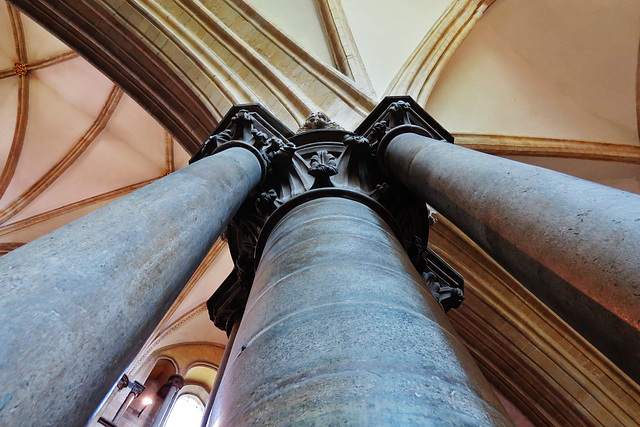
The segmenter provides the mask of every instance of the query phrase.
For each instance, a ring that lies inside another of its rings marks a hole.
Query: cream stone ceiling
[[[411,94],[464,145],[550,168],[640,194],[640,156],[637,103],[638,43],[640,32],[640,3],[636,0],[500,0],[486,2],[482,8],[451,23],[441,17],[464,2],[445,0],[343,0],[332,1],[344,14],[335,18],[347,48],[354,63],[352,84],[375,100],[389,94]],[[5,4],[0,9],[0,165],[4,165],[0,179],[0,254],[41,236],[133,190],[186,165],[189,155],[155,120],[95,68],[14,8]],[[232,264],[227,250],[219,243],[153,335],[142,354],[177,342],[206,340],[225,343],[225,335],[210,324],[203,304],[231,270]],[[322,17],[314,0],[251,0],[247,3],[330,70],[337,67]],[[436,58],[421,53],[435,43],[442,43],[441,55]],[[26,74],[20,75],[15,63],[26,65]]]

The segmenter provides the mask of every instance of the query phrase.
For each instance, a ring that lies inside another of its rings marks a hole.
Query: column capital
[[[354,131],[354,133],[369,137],[377,131],[379,132],[381,125],[378,124],[384,121],[387,130],[403,125],[409,124],[424,128],[435,139],[453,142],[454,138],[449,132],[432,117],[410,96],[387,96],[379,103]]]
[[[389,133],[398,134],[408,132],[414,132],[434,139],[454,143],[454,137],[432,117],[410,96],[386,96],[353,132],[369,139],[376,148],[378,161],[381,165],[389,138]]]
[[[341,190],[348,193],[357,193],[382,205],[390,214],[386,218],[390,225],[400,230],[398,237],[408,251],[412,248],[412,261],[420,273],[431,273],[438,279],[426,281],[434,295],[445,310],[458,306],[462,298],[463,280],[425,245],[428,241],[429,213],[427,206],[396,180],[391,180],[383,170],[380,161],[380,143],[386,135],[399,129],[406,129],[446,141],[453,142],[453,137],[410,98],[411,97],[386,97],[354,132],[344,130],[323,113],[314,113],[295,135],[262,107],[254,104],[236,106],[227,114],[214,134],[195,156],[192,161],[216,152],[232,144],[248,146],[257,151],[267,163],[268,172],[255,196],[249,198],[240,209],[224,233],[236,267],[207,303],[210,316],[217,327],[229,333],[234,323],[241,318],[254,277],[255,266],[260,257],[255,254],[257,241],[268,218],[282,206],[289,203],[298,203],[308,194],[322,190]],[[416,242],[422,242],[421,251],[415,250]]]
[[[129,388],[131,389],[131,393],[133,393],[136,397],[140,395],[145,389],[145,388],[146,387],[137,381],[132,382],[134,383],[129,383]]]
[[[232,107],[219,124],[215,130],[191,159],[189,163],[195,162],[203,158],[232,147],[241,147],[246,148],[256,155],[262,167],[262,182],[263,184],[273,163],[277,164],[290,159],[295,146],[288,139],[295,133],[259,104],[239,104]]]
[[[123,388],[128,387],[129,383],[129,379],[127,375],[125,374],[123,374],[119,381],[117,385],[118,390],[122,390]]]
[[[173,374],[168,378],[167,383],[168,384],[175,387],[179,390],[183,387],[185,383],[184,379],[181,375],[175,374]]]

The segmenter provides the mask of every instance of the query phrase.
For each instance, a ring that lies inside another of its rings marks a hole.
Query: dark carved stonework
[[[312,189],[328,187],[334,187],[330,180],[330,177],[338,174],[338,164],[336,158],[326,150],[321,150],[311,157],[309,169],[309,174],[315,178],[314,184],[312,185]]]
[[[129,379],[127,375],[125,374],[123,374],[123,375],[120,379],[117,385],[118,390],[122,390],[123,388],[128,387],[129,383]]]
[[[241,144],[255,148],[267,163],[273,161],[278,163],[280,158],[289,158],[294,147],[287,144],[286,138],[293,135],[293,132],[261,106],[257,104],[241,104],[233,107],[221,122],[218,127],[189,162],[192,163],[230,146]]]
[[[415,267],[421,275],[427,286],[438,303],[441,305],[445,312],[452,308],[458,308],[464,299],[464,285],[462,277],[431,249],[427,247],[423,240],[419,236],[414,235],[410,242],[406,245],[408,255]]]
[[[224,233],[235,265],[232,272],[209,300],[207,304],[211,318],[217,327],[230,332],[233,324],[241,318],[254,277],[256,243],[266,221],[277,209],[288,201],[309,191],[328,188],[357,192],[377,202],[387,210],[414,265],[425,281],[425,285],[445,311],[459,306],[463,298],[463,279],[436,254],[425,246],[429,236],[429,209],[399,183],[391,181],[381,168],[377,159],[389,134],[409,127],[433,138],[453,142],[453,138],[409,97],[386,97],[354,132],[345,131],[322,113],[312,115],[296,135],[262,107],[255,105],[244,105],[233,107],[213,134],[193,158],[192,162],[217,152],[229,145],[244,145],[257,152],[264,160],[267,173],[259,191],[244,203]]]
[[[343,129],[340,125],[335,122],[331,121],[329,117],[324,113],[319,112],[310,114],[308,117],[302,127],[298,131],[298,133],[312,130],[329,129]]]
[[[137,381],[132,382],[134,383],[129,383],[129,386],[131,390],[131,393],[135,394],[136,397],[140,395],[145,389],[144,385],[143,385]]]
[[[180,375],[175,374],[170,376],[167,382],[170,385],[175,387],[179,390],[180,389],[184,386],[184,378]]]
[[[165,399],[168,394],[171,387],[174,386],[178,390],[182,389],[185,383],[184,378],[180,375],[174,374],[169,377],[167,381],[156,393],[160,398]]]

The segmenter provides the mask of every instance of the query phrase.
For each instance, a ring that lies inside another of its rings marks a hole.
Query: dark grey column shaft
[[[12,252],[0,259],[0,382],[4,385],[0,394],[0,426],[79,426],[85,424],[104,396],[135,355],[250,191],[256,187],[261,178],[261,164],[251,151],[241,148],[231,148],[193,164]]]
[[[404,133],[391,138],[382,161],[390,173],[451,220],[533,292],[636,380],[640,380],[640,251],[640,196],[541,168],[481,153],[411,133]]]
[[[498,409],[500,405],[464,347],[455,336],[444,313],[427,290],[390,228],[372,209],[360,202],[336,197],[327,197],[309,201],[294,208],[273,229],[266,244],[244,314],[214,406],[211,421],[221,426],[276,425],[431,425],[438,422],[454,425],[510,425]]]
[[[238,331],[240,323],[240,319],[237,319],[232,325],[227,344],[222,357],[212,386],[209,394],[203,415],[201,427],[207,427],[215,399],[216,394],[218,390],[226,368],[234,341]]]

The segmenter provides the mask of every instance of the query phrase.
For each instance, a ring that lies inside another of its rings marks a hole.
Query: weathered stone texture
[[[254,154],[244,148],[231,148],[170,175],[60,229],[26,245],[0,259],[0,375],[3,388],[0,397],[0,425],[67,426],[83,425],[142,345],[243,201],[261,179],[261,166]]]
[[[267,242],[247,305],[214,406],[213,418],[222,425],[425,425],[442,422],[457,425],[511,425],[497,409],[501,407],[464,347],[452,333],[446,317],[424,285],[390,227],[370,208],[359,202],[341,198],[327,197],[307,202],[293,209],[275,226]]]
[[[485,154],[411,133],[404,133],[391,140],[385,153],[384,163],[396,178],[450,219],[537,296],[637,381],[640,377],[640,273],[637,250],[640,246],[640,196],[541,168]]]

